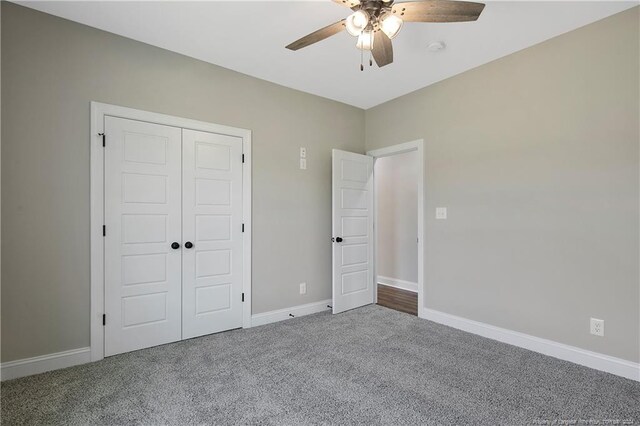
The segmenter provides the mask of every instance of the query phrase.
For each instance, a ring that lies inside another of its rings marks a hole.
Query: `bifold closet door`
[[[183,129],[183,191],[183,269],[182,274],[183,316],[182,335],[184,339],[236,328],[242,327],[242,138]]]
[[[108,136],[105,151],[105,310],[106,314],[105,337],[105,356],[181,340],[181,281],[182,257],[180,248],[171,243],[182,245],[181,232],[182,225],[181,210],[181,129],[172,127],[112,117],[105,117],[105,132]]]

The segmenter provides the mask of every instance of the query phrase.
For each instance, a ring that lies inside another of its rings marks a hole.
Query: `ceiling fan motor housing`
[[[379,26],[379,19],[382,14],[386,11],[391,9],[392,2],[384,2],[381,0],[363,0],[360,4],[360,9],[364,10],[370,15],[371,19],[370,25],[373,25],[376,30]]]

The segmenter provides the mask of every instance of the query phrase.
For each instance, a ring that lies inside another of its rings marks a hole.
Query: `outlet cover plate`
[[[591,334],[598,336],[604,336],[604,320],[594,318],[590,318],[590,330]]]

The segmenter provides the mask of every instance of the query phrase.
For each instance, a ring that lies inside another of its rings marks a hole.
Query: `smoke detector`
[[[432,41],[434,42],[430,42],[427,46],[427,49],[431,52],[438,52],[444,50],[447,46],[443,43],[445,42],[437,41]]]

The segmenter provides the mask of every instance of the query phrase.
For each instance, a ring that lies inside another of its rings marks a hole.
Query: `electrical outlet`
[[[306,158],[307,151],[305,147],[300,147],[300,158]]]
[[[305,158],[301,158],[300,161],[300,169],[302,170],[306,170],[307,168],[307,160]]]
[[[447,208],[445,207],[437,207],[436,210],[436,219],[447,219]]]
[[[594,318],[590,318],[590,330],[591,334],[598,336],[604,336],[604,320]]]
[[[306,282],[304,282],[299,284],[299,291],[301,295],[302,295],[306,294],[307,291],[306,286]]]

